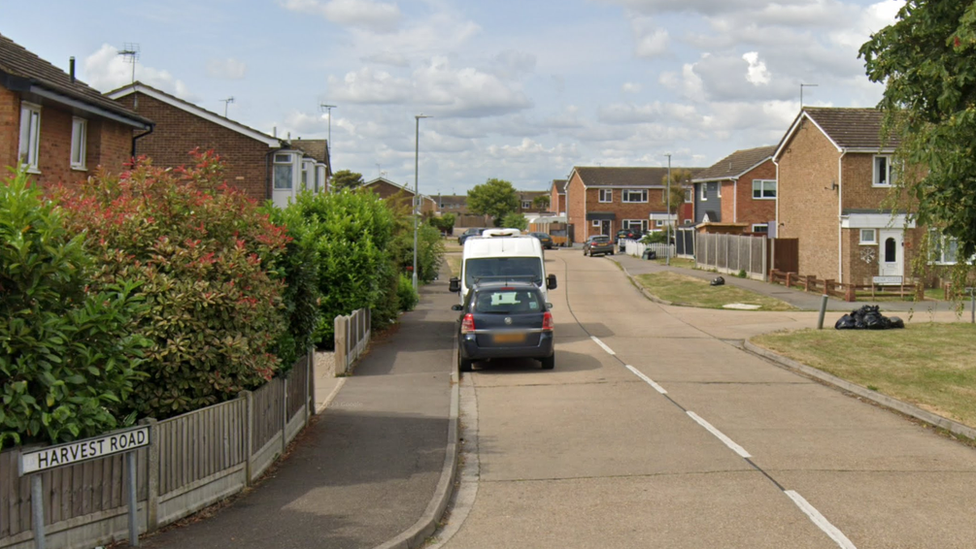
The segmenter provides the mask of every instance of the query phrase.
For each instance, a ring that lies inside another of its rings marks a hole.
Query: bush
[[[663,231],[657,231],[646,234],[641,240],[642,243],[647,244],[664,243],[667,239],[667,234]]]
[[[418,275],[418,280],[423,283],[429,283],[437,277],[444,251],[444,244],[437,229],[427,224],[418,225],[418,253],[417,257]],[[413,265],[413,231],[412,225],[398,234],[390,248],[390,255],[399,268],[399,271],[409,273]]]
[[[131,406],[142,415],[151,415],[160,419],[233,398],[242,390],[256,388],[272,378],[281,363],[275,352],[287,328],[283,303],[286,245],[289,239],[284,230],[259,213],[255,202],[222,183],[220,161],[211,153],[195,153],[196,165],[188,169],[162,170],[142,161],[116,178],[100,173],[74,191],[58,191],[71,230],[87,232],[86,245],[99,264],[96,280],[103,288],[129,280],[138,282],[149,309],[134,322],[135,328],[152,342],[141,368],[148,376],[136,384]]]
[[[318,194],[302,193],[286,209],[285,218],[293,237],[314,247],[318,285],[321,295],[318,324],[314,332],[314,340],[320,347],[331,349],[334,345],[334,318],[361,308],[373,308],[374,326],[380,329],[396,316],[398,279],[387,250],[393,238],[396,225],[395,216],[377,195],[367,190],[352,191],[344,190],[337,193]],[[292,220],[303,220],[300,224]]]
[[[399,277],[398,290],[397,292],[399,308],[402,311],[409,311],[414,309],[419,302],[419,293],[413,288],[412,278],[402,273]]]
[[[135,416],[123,417],[122,404],[132,392],[141,349],[148,343],[130,330],[131,320],[145,310],[133,293],[136,285],[130,282],[104,286],[100,292],[86,291],[91,272],[81,236],[70,237],[57,211],[30,186],[23,171],[0,186],[0,358],[0,401],[0,444],[37,442],[54,443],[95,435],[133,422]]]
[[[528,222],[523,214],[513,212],[506,215],[502,218],[501,227],[508,228],[515,228],[525,232],[528,226]]]

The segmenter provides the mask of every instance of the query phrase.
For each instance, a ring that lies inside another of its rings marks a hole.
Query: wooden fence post
[[[282,396],[282,423],[281,427],[282,431],[282,435],[281,456],[285,455],[288,442],[287,431],[287,427],[289,422],[288,405],[288,379],[290,375],[290,371],[289,374],[281,378]]]
[[[786,286],[788,287],[792,287],[792,282],[791,278],[793,273],[787,271],[786,276]]]
[[[314,348],[310,347],[307,351],[305,364],[306,370],[306,381],[304,390],[305,416],[304,424],[307,428],[311,415],[314,410],[314,404],[311,399],[314,395],[314,379],[315,375],[314,364]]]
[[[152,418],[145,418],[140,420],[139,425],[149,425],[149,445],[147,449],[147,492],[146,515],[146,531],[150,532],[158,529],[159,487],[160,459],[160,449],[159,434],[156,420]]]
[[[337,316],[334,321],[334,334],[335,356],[335,375],[339,376],[347,374],[346,349],[346,318],[342,316]]]
[[[245,399],[245,415],[243,423],[244,429],[245,455],[245,485],[250,487],[252,480],[253,435],[254,409],[252,392],[246,390],[239,393],[239,398]]]

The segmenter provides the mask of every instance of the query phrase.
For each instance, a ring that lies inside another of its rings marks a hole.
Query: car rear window
[[[605,242],[609,241],[609,237],[607,236],[598,236],[600,237],[595,237],[593,238],[593,242]]]
[[[524,290],[498,289],[500,290],[488,290],[477,292],[474,312],[490,314],[510,314],[539,312],[543,310],[538,291]]]
[[[530,280],[540,285],[543,281],[541,260],[537,257],[490,257],[488,258],[474,258],[466,260],[465,271],[465,285],[472,288],[479,280],[485,282],[490,280],[501,281],[506,278],[523,281]]]

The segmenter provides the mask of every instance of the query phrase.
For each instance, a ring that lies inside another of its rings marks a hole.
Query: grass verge
[[[777,299],[752,292],[732,285],[710,286],[708,281],[671,272],[660,272],[637,276],[638,282],[653,295],[678,305],[703,308],[712,308],[721,309],[724,305],[736,303],[760,306],[757,310],[768,311],[782,311],[795,309],[789,304]]]
[[[446,264],[451,272],[451,276],[455,277],[459,276],[460,271],[460,267],[462,258],[460,254],[446,254],[442,256]]]
[[[864,330],[805,330],[793,332],[765,334],[751,339],[753,343],[805,364],[867,388],[898,399],[972,427],[976,427],[976,358],[976,325],[965,323],[929,324],[910,324],[903,330],[872,331]]]

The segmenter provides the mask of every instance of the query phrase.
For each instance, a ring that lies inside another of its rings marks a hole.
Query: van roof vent
[[[504,229],[489,229],[482,232],[482,236],[487,237],[503,237],[520,236],[522,232],[518,229],[510,228]]]

